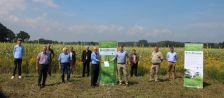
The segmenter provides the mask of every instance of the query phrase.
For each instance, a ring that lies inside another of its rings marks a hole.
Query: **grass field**
[[[41,89],[37,88],[37,76],[33,75],[25,76],[24,78],[11,80],[10,75],[6,74],[0,74],[0,89],[1,93],[0,98],[8,97],[11,98],[78,98],[76,97],[83,98],[103,98],[101,97],[112,98],[149,98],[224,98],[224,87],[223,89],[224,83],[222,82],[206,78],[204,82],[204,89],[199,89],[189,88],[183,87],[183,79],[181,73],[177,79],[173,81],[166,80],[164,76],[161,78],[161,82],[148,82],[148,76],[130,78],[130,84],[128,87],[124,86],[102,86],[95,88],[90,88],[90,78],[81,78],[78,76],[73,77],[73,81],[65,84],[60,83],[60,75],[55,74],[51,77],[47,79],[46,87]]]
[[[204,69],[205,75],[217,80],[224,80],[224,50],[222,49],[204,49]],[[42,44],[24,44],[26,50],[25,53],[23,60],[22,68],[23,74],[26,74],[35,73],[36,56],[41,50],[44,45]],[[0,54],[0,73],[10,73],[12,72],[13,64],[13,60],[12,51],[15,44],[13,43],[0,43],[0,49],[1,47]],[[81,53],[85,46],[83,45],[70,45],[56,44],[51,47],[54,49],[56,55],[53,59],[52,69],[53,73],[59,73],[60,71],[58,65],[58,63],[57,58],[61,51],[63,47],[73,47],[77,54],[77,59],[76,68],[73,72],[77,73],[75,74],[80,74],[82,70]],[[139,66],[139,75],[143,75],[147,74],[150,70],[151,65],[150,62],[150,58],[153,47],[125,47],[125,48],[129,53],[132,49],[136,49],[140,57]],[[184,48],[175,48],[179,58],[177,64],[177,68],[176,68],[178,72],[184,72]],[[161,65],[161,74],[166,74],[167,67],[167,63],[165,60]],[[162,46],[160,49],[165,57],[166,54],[169,50],[169,48],[163,47]]]
[[[223,49],[204,49],[204,89],[197,89],[187,88],[183,87],[183,78],[184,68],[184,48],[176,48],[179,58],[177,64],[177,70],[179,78],[174,81],[167,81],[164,77],[166,73],[167,69],[167,62],[165,61],[161,64],[161,68],[160,73],[162,76],[162,81],[157,83],[153,82],[148,82],[148,75],[151,66],[150,61],[150,56],[153,49],[152,47],[124,47],[129,53],[131,49],[135,48],[140,57],[138,73],[139,73],[140,77],[134,78],[130,78],[130,86],[126,87],[124,86],[102,87],[96,88],[94,89],[90,87],[90,78],[80,78],[81,73],[82,69],[82,63],[80,62],[81,52],[85,46],[83,45],[68,45],[58,44],[51,46],[54,50],[56,55],[53,59],[53,63],[52,70],[54,74],[52,77],[48,78],[46,87],[40,90],[37,86],[37,75],[32,74],[36,73],[35,68],[36,56],[41,50],[44,45],[40,44],[24,44],[26,50],[25,52],[25,56],[23,59],[22,69],[23,73],[22,75],[24,78],[20,80],[18,79],[11,80],[10,78],[13,65],[13,61],[12,50],[15,44],[9,43],[0,43],[0,98],[8,97],[13,98],[49,98],[58,98],[81,97],[85,98],[88,97],[113,97],[119,98],[121,97],[130,98],[134,97],[143,98],[147,97],[152,98],[224,98],[224,82],[224,53]],[[59,73],[60,71],[58,65],[57,58],[61,50],[64,46],[69,47],[73,46],[77,54],[77,63],[76,67],[73,71],[75,75],[72,82],[63,84],[60,83],[60,77]],[[160,49],[165,56],[169,49],[163,47]]]

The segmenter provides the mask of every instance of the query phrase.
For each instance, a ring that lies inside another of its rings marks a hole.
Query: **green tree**
[[[24,31],[20,31],[16,36],[17,38],[21,38],[22,40],[27,41],[30,39],[30,35],[26,32]]]
[[[139,40],[138,43],[139,46],[145,46],[143,47],[148,46],[148,41],[146,40]]]
[[[13,40],[15,37],[15,35],[12,30],[9,29],[1,23],[0,24],[0,42],[6,42],[13,41]]]

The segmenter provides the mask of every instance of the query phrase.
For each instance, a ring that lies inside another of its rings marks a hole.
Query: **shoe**
[[[14,79],[15,77],[16,76],[12,76],[11,79]]]
[[[20,79],[23,77],[19,76],[19,80]]]
[[[65,81],[62,81],[62,83],[65,83]]]
[[[128,86],[128,82],[126,82],[125,85]]]
[[[42,83],[41,88],[44,88],[45,86],[45,84],[43,84]]]
[[[100,84],[96,83],[96,87],[99,87],[99,85]]]

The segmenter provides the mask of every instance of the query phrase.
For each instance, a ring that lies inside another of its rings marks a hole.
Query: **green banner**
[[[114,41],[103,41],[99,42],[99,52],[101,57],[101,61],[102,61],[100,65],[100,85],[115,85],[117,81],[116,74],[116,63],[113,61],[112,61],[115,55],[116,55],[118,42]]]
[[[184,86],[187,87],[199,88],[203,88],[203,56],[204,58],[203,53],[203,44],[195,44],[187,43],[189,44],[185,44],[185,52],[184,69]]]

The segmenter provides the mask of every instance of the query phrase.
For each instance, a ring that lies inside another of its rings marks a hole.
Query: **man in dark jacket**
[[[51,49],[51,44],[48,44],[47,49],[47,53],[50,54],[50,61],[48,67],[48,73],[50,77],[51,75],[51,71],[52,65],[52,61],[55,55],[55,54],[52,48]]]
[[[91,53],[92,53],[89,49],[89,47],[85,47],[87,48],[82,52],[82,58],[83,68],[83,72],[82,77],[85,77],[86,72],[87,74],[87,78],[89,75],[90,69],[89,68],[91,60]]]
[[[76,62],[76,53],[73,48],[74,47],[70,47],[70,53],[69,53],[72,58],[72,61],[70,66],[71,76],[73,73],[74,68],[75,70]]]

